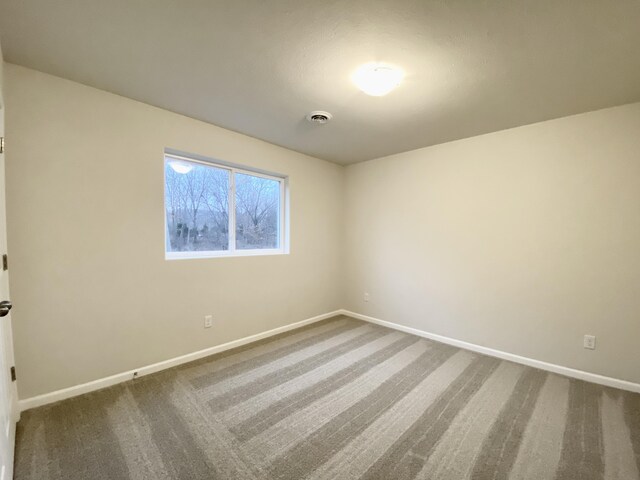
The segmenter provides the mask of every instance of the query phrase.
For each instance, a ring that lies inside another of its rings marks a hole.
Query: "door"
[[[13,476],[13,461],[15,434],[15,428],[19,413],[17,406],[17,392],[15,383],[12,379],[11,369],[13,365],[13,350],[9,294],[8,271],[4,269],[3,261],[0,262],[0,412],[0,480],[10,480]],[[0,256],[7,252],[6,245],[5,177],[5,155],[3,151],[0,155]],[[0,69],[0,138],[4,139],[4,103],[2,95],[2,73]]]

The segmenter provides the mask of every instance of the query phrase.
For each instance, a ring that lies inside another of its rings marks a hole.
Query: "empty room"
[[[640,0],[0,0],[0,480],[640,480]]]

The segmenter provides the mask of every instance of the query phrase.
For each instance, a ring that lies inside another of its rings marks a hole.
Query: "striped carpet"
[[[543,480],[640,479],[640,395],[602,387],[466,351],[345,317],[337,317],[160,373],[24,413],[18,427],[15,479],[113,480],[122,479],[274,479],[287,480],[530,479]]]

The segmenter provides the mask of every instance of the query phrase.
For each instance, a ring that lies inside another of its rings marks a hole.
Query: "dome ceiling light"
[[[400,85],[405,75],[403,71],[390,65],[373,62],[361,66],[355,71],[351,77],[354,84],[362,91],[368,95],[373,96],[384,96]]]

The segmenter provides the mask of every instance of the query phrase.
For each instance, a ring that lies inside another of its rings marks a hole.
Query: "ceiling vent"
[[[306,116],[307,120],[312,123],[321,124],[325,124],[332,119],[332,115],[328,112],[322,111],[313,111]]]

